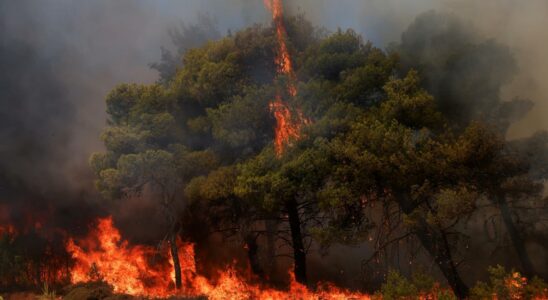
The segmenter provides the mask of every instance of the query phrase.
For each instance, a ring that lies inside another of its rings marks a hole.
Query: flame
[[[295,109],[296,113],[293,113],[288,104],[282,100],[281,94],[279,92],[275,100],[270,103],[270,109],[276,119],[277,125],[275,131],[275,149],[278,156],[282,155],[286,146],[290,144],[292,140],[296,140],[300,138],[300,133],[303,126],[309,122],[304,117],[299,109]],[[288,50],[286,39],[287,34],[283,20],[283,9],[282,0],[264,0],[265,6],[271,11],[276,29],[276,36],[278,43],[278,50],[275,59],[278,74],[287,76],[289,80],[286,87],[288,94],[292,97],[297,96],[296,77],[294,71],[290,54]]]
[[[153,264],[149,263],[154,259],[156,252],[153,247],[137,246],[131,247],[128,242],[122,239],[120,233],[113,225],[112,217],[98,220],[97,228],[91,231],[89,238],[80,241],[78,246],[71,238],[67,244],[67,250],[72,256],[76,262],[71,271],[71,281],[75,283],[102,280],[113,286],[115,292],[136,295],[144,295],[158,297],[167,296],[172,282],[167,275],[171,271],[171,265],[167,262]]]
[[[203,276],[197,274],[194,257],[194,249],[193,244],[178,242],[179,253],[184,287],[181,291],[174,290],[174,271],[166,247],[157,248],[145,246],[132,246],[122,238],[119,231],[114,227],[111,217],[103,219],[99,219],[96,227],[90,232],[89,236],[77,243],[71,238],[66,245],[75,262],[71,272],[71,279],[73,283],[102,280],[114,287],[114,292],[154,298],[174,296],[204,296],[212,300],[231,299],[235,300],[246,299],[272,300],[277,299],[329,300],[350,299],[371,299],[368,295],[337,288],[331,284],[323,284],[315,291],[311,291],[305,286],[297,282],[291,273],[289,290],[283,291],[274,289],[258,284],[250,283],[231,266],[218,272],[218,279],[212,281]]]
[[[297,113],[296,120],[288,105],[282,100],[280,96],[277,96],[275,101],[271,102],[269,105],[270,111],[273,113],[277,123],[275,131],[275,138],[274,142],[277,155],[282,156],[285,146],[289,144],[292,140],[296,140],[300,138],[300,133],[302,126],[307,123],[303,118],[300,112]]]

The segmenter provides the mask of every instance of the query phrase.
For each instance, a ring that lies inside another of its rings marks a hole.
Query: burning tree
[[[400,65],[397,53],[375,48],[350,29],[329,34],[314,28],[302,17],[284,17],[280,1],[267,1],[273,16],[273,27],[257,25],[184,53],[182,68],[160,85],[120,85],[107,98],[109,125],[102,136],[108,151],[93,156],[91,162],[98,178],[97,187],[109,198],[153,195],[163,210],[169,226],[167,235],[171,245],[176,285],[181,286],[181,271],[178,267],[176,237],[182,232],[190,233],[198,226],[200,237],[185,236],[198,240],[219,232],[234,236],[246,247],[250,268],[262,277],[265,268],[258,255],[267,247],[270,260],[274,260],[276,246],[283,243],[290,246],[294,265],[293,273],[298,283],[307,284],[307,254],[335,243],[356,245],[377,236],[373,246],[376,259],[391,245],[414,239],[434,262],[458,297],[465,297],[469,290],[458,270],[464,232],[462,226],[478,209],[478,204],[487,199],[498,205],[512,236],[518,235],[506,199],[539,199],[539,187],[525,165],[516,158],[497,127],[477,121],[475,117],[463,120],[450,115],[451,110],[443,109],[446,99],[421,82],[419,73],[409,67],[404,46],[404,68]],[[526,256],[520,241],[513,238],[520,256]]]
[[[107,96],[107,111],[109,115],[109,125],[102,137],[108,152],[95,154],[91,157],[91,164],[97,176],[97,187],[108,199],[148,196],[157,197],[159,206],[164,212],[170,228],[167,236],[172,246],[177,286],[181,286],[180,273],[177,262],[177,249],[174,241],[181,228],[180,210],[185,202],[183,191],[187,183],[193,178],[206,174],[220,164],[229,164],[237,159],[241,159],[241,151],[252,153],[271,141],[272,135],[270,129],[272,124],[266,98],[263,106],[257,101],[258,87],[252,85],[262,83],[265,77],[272,81],[275,73],[274,50],[275,40],[269,40],[272,33],[270,29],[255,27],[201,48],[188,51],[184,59],[184,67],[176,75],[167,88],[158,84],[150,86],[120,85]],[[248,112],[249,120],[239,120],[241,109],[249,110],[246,104],[251,104],[252,110]],[[250,122],[254,122],[253,130],[249,130]]]
[[[123,214],[139,225],[139,244],[116,228],[117,215],[101,218],[102,213],[89,209],[84,194],[50,214],[50,202],[31,192],[35,180],[66,157],[48,160],[65,139],[65,134],[46,140],[41,127],[17,120],[22,114],[5,114],[6,137],[17,137],[15,128],[30,129],[31,139],[23,138],[5,157],[24,157],[24,163],[18,160],[2,162],[0,200],[9,199],[9,205],[0,205],[0,288],[28,288],[32,286],[98,281],[106,291],[146,297],[203,296],[213,299],[369,299],[367,294],[349,291],[324,283],[311,290],[316,273],[310,272],[315,255],[326,255],[332,245],[361,246],[363,274],[351,274],[389,297],[432,296],[531,298],[546,297],[546,285],[533,275],[542,273],[526,243],[531,240],[543,247],[546,206],[542,184],[548,173],[548,134],[542,131],[533,137],[509,142],[506,138],[510,124],[524,115],[533,106],[529,100],[503,101],[500,91],[518,69],[510,49],[477,35],[453,17],[430,12],[419,17],[403,35],[401,43],[386,50],[379,49],[352,30],[330,32],[313,26],[302,16],[285,16],[282,0],[264,0],[272,18],[270,26],[257,24],[222,37],[213,19],[202,17],[200,26],[184,25],[170,33],[177,49],[176,56],[162,49],[162,62],[150,66],[161,73],[157,84],[120,84],[106,98],[108,122],[102,134],[105,150],[89,158],[98,189],[113,207],[123,207]],[[31,94],[42,109],[47,95],[56,111],[68,106],[51,73],[34,72],[34,67],[49,69],[50,64],[26,59],[35,55],[27,47],[8,41],[0,46],[0,74],[5,85],[0,94],[12,102],[38,81],[50,87]],[[522,268],[507,275],[503,268],[491,269],[492,281],[469,290],[469,276],[461,269],[477,251],[469,251],[470,235],[479,233],[477,221],[498,225],[505,233],[496,242],[509,241],[514,252],[502,248],[504,256],[517,258]],[[448,282],[449,289],[419,275],[409,280],[389,269],[412,273],[416,262],[428,262]],[[53,121],[39,109],[38,124],[58,130],[74,118]],[[69,221],[58,216],[75,207],[81,211]],[[285,262],[290,274],[276,272],[277,262]],[[26,115],[33,102],[13,106]],[[286,291],[271,288],[281,281],[288,283]],[[46,156],[48,169],[34,164]],[[137,214],[140,205],[147,206],[144,217]],[[82,232],[86,224],[92,226],[86,238]],[[51,196],[66,198],[54,188]],[[152,238],[144,238],[147,230],[154,231]],[[153,228],[152,223],[161,222],[161,229]],[[37,171],[26,177],[26,169]]]

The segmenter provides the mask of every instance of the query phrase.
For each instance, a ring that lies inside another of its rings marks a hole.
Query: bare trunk
[[[521,237],[519,232],[512,218],[510,209],[506,200],[504,197],[499,197],[499,205],[502,217],[504,223],[513,245],[517,253],[525,275],[531,277],[535,275],[535,271],[525,247],[524,241]]]
[[[266,264],[269,277],[272,278],[275,272],[276,266],[276,237],[277,225],[276,221],[266,220],[266,225],[267,255],[267,260]]]
[[[175,284],[177,289],[181,289],[182,285],[181,267],[180,264],[177,245],[176,242],[176,235],[177,234],[173,233],[170,236],[170,243],[169,241],[173,264],[175,273]]]
[[[422,245],[434,260],[438,266],[451,287],[456,296],[460,299],[466,299],[469,293],[469,289],[460,276],[457,269],[451,254],[451,249],[445,232],[436,226],[433,226],[427,223],[425,219],[420,219],[417,224],[413,227],[414,233],[418,238]],[[411,214],[414,210],[411,200],[404,196],[400,196],[398,200],[400,207],[405,214]]]
[[[256,275],[260,277],[264,277],[264,271],[260,263],[258,253],[259,247],[257,241],[257,237],[252,234],[248,234],[245,238],[245,241],[247,250],[248,258],[252,272]]]
[[[298,205],[296,200],[291,200],[284,203],[288,214],[292,240],[292,244],[294,255],[294,272],[296,281],[302,284],[306,284],[307,280],[306,271],[306,255],[304,247],[303,239],[301,231],[301,223],[298,210]]]
[[[422,245],[434,259],[434,260],[442,272],[455,294],[459,299],[463,299],[467,297],[469,293],[469,289],[460,276],[457,270],[456,266],[452,257],[450,247],[445,234],[440,230],[428,225],[424,221],[415,228],[415,233],[421,242]]]

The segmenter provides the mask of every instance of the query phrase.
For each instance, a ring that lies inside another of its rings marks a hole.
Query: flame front
[[[295,109],[296,113],[291,110],[289,106],[282,98],[279,92],[274,101],[270,102],[270,109],[276,119],[277,125],[275,131],[275,149],[278,156],[282,155],[285,148],[292,140],[296,140],[300,138],[302,126],[309,122],[303,116],[299,109]],[[286,76],[288,80],[286,88],[289,95],[294,98],[297,94],[296,79],[290,54],[288,50],[286,39],[287,34],[284,23],[283,16],[283,9],[282,0],[264,0],[265,6],[271,11],[276,31],[276,36],[278,43],[277,55],[275,59],[278,74]]]
[[[75,263],[71,271],[71,281],[75,283],[102,280],[114,287],[114,292],[155,298],[179,295],[184,296],[204,296],[212,300],[230,299],[234,300],[247,299],[267,300],[272,299],[301,299],[305,300],[320,299],[330,300],[341,299],[369,299],[369,296],[337,288],[330,284],[324,284],[315,292],[310,291],[307,287],[300,284],[291,275],[291,282],[288,291],[282,291],[251,283],[242,276],[232,267],[224,268],[218,272],[218,279],[212,281],[203,276],[197,274],[194,257],[194,249],[193,244],[178,242],[180,260],[183,278],[183,290],[177,291],[174,287],[174,276],[173,267],[169,259],[169,252],[166,247],[131,246],[128,242],[122,239],[120,233],[113,225],[112,217],[98,220],[97,227],[93,229],[88,237],[76,243],[72,238],[67,242],[67,249],[74,259]]]
[[[153,247],[137,246],[130,246],[127,241],[122,240],[120,233],[113,225],[112,217],[98,220],[97,228],[92,231],[87,239],[80,240],[78,246],[73,239],[68,240],[67,250],[75,260],[75,264],[71,271],[71,279],[72,283],[102,280],[114,287],[115,292],[136,295],[145,295],[158,297],[167,296],[172,282],[169,277],[171,266],[168,260],[152,263],[150,262],[154,260],[156,251]]]

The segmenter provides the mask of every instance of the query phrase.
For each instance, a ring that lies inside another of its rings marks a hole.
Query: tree
[[[221,35],[219,31],[217,22],[210,15],[198,15],[198,19],[196,24],[187,24],[182,21],[178,27],[171,28],[168,32],[170,38],[173,46],[175,46],[175,54],[163,47],[161,49],[161,58],[159,62],[153,63],[149,67],[158,71],[160,76],[159,83],[166,85],[173,79],[179,69],[183,67],[182,58],[189,49],[201,47],[209,41],[220,39]]]
[[[385,87],[387,98],[379,107],[359,120],[343,138],[333,140],[331,149],[337,161],[328,185],[324,195],[348,195],[356,201],[365,198],[371,201],[395,202],[407,217],[407,225],[438,265],[457,295],[466,296],[468,289],[457,272],[447,231],[452,223],[439,217],[440,205],[449,193],[457,193],[460,180],[438,177],[445,171],[442,153],[442,144],[434,139],[436,132],[443,128],[441,116],[435,109],[433,98],[418,86],[417,74],[412,72],[405,79],[389,81]],[[453,200],[469,198],[453,197]],[[462,211],[456,217],[468,211]]]
[[[511,174],[500,177],[499,173],[493,172],[492,182],[485,182],[485,186],[490,186],[490,200],[499,210],[509,236],[521,262],[524,273],[531,276],[535,273],[524,245],[524,240],[519,236],[525,233],[511,216],[518,213],[507,203],[538,197],[539,188],[534,183],[528,173],[527,161],[536,161],[534,168],[543,168],[545,160],[529,160],[526,149],[536,141],[538,148],[546,147],[546,143],[538,145],[540,134],[511,143],[510,147],[505,146],[503,137],[512,123],[524,117],[533,106],[530,100],[515,98],[510,101],[504,101],[500,94],[502,87],[511,81],[517,72],[517,62],[509,49],[493,40],[488,40],[479,36],[474,29],[453,15],[430,12],[418,16],[403,34],[401,43],[394,48],[401,55],[403,69],[415,68],[419,70],[424,78],[424,87],[435,96],[440,110],[451,122],[451,126],[466,127],[471,121],[482,120],[501,135],[496,137],[485,137],[498,144],[493,160],[485,163],[500,163],[512,169]],[[523,187],[531,187],[529,193],[515,194],[504,192],[503,182],[509,178],[521,176]],[[521,161],[514,160],[512,156],[521,156]],[[534,176],[539,179],[538,172],[532,169]]]
[[[107,96],[107,111],[109,115],[109,126],[105,130],[102,137],[108,152],[92,154],[90,163],[97,177],[96,185],[106,198],[115,200],[130,195],[141,195],[145,193],[149,193],[157,197],[170,228],[167,235],[170,246],[176,277],[176,287],[181,288],[181,273],[176,242],[176,238],[180,229],[176,198],[180,192],[184,177],[180,176],[181,159],[186,153],[177,150],[183,146],[175,146],[180,140],[180,131],[176,124],[175,109],[173,99],[167,95],[161,86],[157,85],[148,86],[128,85],[121,85]]]
[[[256,25],[221,39],[185,52],[182,65],[166,85],[120,85],[107,96],[108,126],[102,135],[107,151],[93,156],[91,162],[96,173],[98,188],[109,198],[118,199],[132,193],[151,193],[157,198],[171,226],[168,237],[172,241],[184,227],[199,223],[201,239],[213,230],[235,238],[245,245],[252,270],[259,275],[264,274],[264,267],[258,258],[264,235],[270,248],[278,241],[286,242],[292,252],[295,278],[302,283],[307,283],[307,255],[314,245],[326,250],[332,243],[361,244],[371,235],[384,236],[373,244],[375,254],[405,239],[417,241],[436,264],[458,297],[465,297],[469,290],[458,270],[460,245],[466,233],[461,227],[478,209],[478,203],[488,201],[499,209],[524,266],[528,264],[513,203],[539,199],[540,188],[531,175],[545,174],[542,168],[529,169],[524,162],[532,158],[522,154],[545,146],[546,141],[541,134],[529,143],[510,144],[503,139],[503,131],[530,106],[526,100],[501,103],[498,90],[511,77],[512,61],[508,51],[493,42],[466,43],[473,38],[449,19],[434,17],[456,36],[448,48],[437,42],[430,48],[423,45],[448,38],[436,30],[426,37],[419,34],[424,29],[421,19],[407,32],[399,49],[402,54],[402,73],[397,53],[388,53],[364,42],[354,31],[338,31],[329,35],[311,26],[301,17],[287,18],[288,49],[293,54],[297,77],[298,96],[288,100],[294,110],[311,119],[301,134],[280,156],[275,154],[272,141],[276,123],[267,106],[287,78],[275,79],[274,49],[277,42],[273,28]],[[479,61],[486,64],[498,77],[476,73]],[[465,77],[465,89],[457,90],[454,84],[461,76]],[[420,73],[411,69],[417,61]],[[484,115],[484,122],[474,121]]]
[[[126,84],[116,87],[107,97],[108,126],[102,136],[107,152],[92,155],[90,162],[97,177],[96,185],[106,198],[115,200],[130,195],[150,194],[158,199],[158,203],[163,209],[170,228],[167,236],[171,246],[175,270],[177,287],[181,286],[180,271],[175,240],[181,229],[183,213],[180,208],[187,202],[183,190],[193,179],[205,175],[218,168],[220,164],[229,165],[242,158],[232,154],[237,151],[256,152],[270,142],[272,118],[268,116],[267,98],[262,94],[262,101],[256,102],[252,101],[262,91],[257,85],[266,80],[256,75],[260,73],[270,82],[274,75],[273,49],[274,33],[271,29],[256,26],[217,41],[208,43],[199,48],[181,50],[183,65],[172,75],[166,73],[163,84],[144,85]],[[174,39],[183,44],[189,36],[189,28],[183,27],[183,33],[173,32]]]
[[[297,184],[294,180],[292,172],[299,171],[281,163],[276,157],[273,149],[269,148],[256,157],[247,162],[241,166],[241,174],[235,189],[238,196],[251,202],[279,218],[286,220],[289,227],[290,236],[289,243],[293,251],[294,268],[294,272],[296,280],[301,283],[306,284],[307,280],[306,267],[306,256],[305,241],[306,233],[306,217],[303,217],[302,213],[308,211],[305,193]]]

